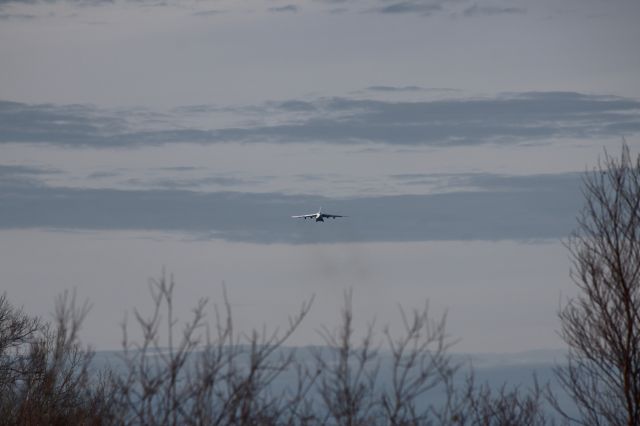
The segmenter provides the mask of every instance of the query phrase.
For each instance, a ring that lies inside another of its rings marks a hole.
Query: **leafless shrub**
[[[309,388],[308,381],[314,379],[299,369],[299,386],[295,389],[274,393],[271,386],[276,378],[293,366],[294,356],[293,351],[281,351],[283,344],[292,334],[309,311],[312,302],[303,303],[298,313],[289,319],[288,327],[282,332],[253,331],[250,335],[235,335],[230,305],[225,294],[223,311],[216,310],[216,321],[213,334],[205,320],[204,310],[207,302],[204,298],[197,303],[191,320],[184,325],[180,334],[176,338],[174,331],[177,321],[173,315],[173,298],[174,282],[163,275],[161,279],[153,281],[150,286],[154,307],[152,314],[146,318],[136,311],[136,321],[143,333],[141,343],[131,342],[127,339],[127,324],[123,325],[124,343],[123,365],[125,372],[117,377],[115,383],[122,415],[117,422],[123,424],[201,424],[216,425],[239,424],[286,424],[295,422],[303,411],[304,394]],[[166,312],[166,346],[161,343],[162,312]]]
[[[449,354],[449,350],[453,343],[447,337],[445,330],[446,319],[444,315],[437,321],[430,318],[428,304],[421,310],[414,310],[409,318],[401,307],[400,311],[404,327],[404,335],[395,338],[387,327],[385,334],[392,357],[392,379],[390,385],[385,388],[382,394],[381,404],[389,424],[396,425],[407,425],[428,424],[433,407],[420,408],[417,400],[429,391],[439,386],[443,387],[446,382],[452,379],[459,366],[453,363]]]
[[[361,340],[356,341],[353,321],[352,294],[347,292],[337,329],[321,328],[325,346],[312,352],[311,363],[284,344],[309,312],[311,301],[304,303],[282,332],[262,330],[245,335],[234,331],[231,308],[225,289],[222,307],[216,307],[214,323],[210,325],[205,318],[206,299],[199,299],[188,322],[180,323],[174,315],[174,281],[164,275],[149,284],[153,306],[148,316],[134,310],[135,322],[142,332],[140,341],[129,340],[127,321],[123,323],[123,349],[120,361],[111,366],[111,370],[96,375],[91,366],[93,353],[78,342],[78,330],[89,309],[88,304],[76,304],[75,293],[65,293],[57,299],[53,324],[43,323],[10,306],[4,297],[0,298],[0,341],[2,345],[0,411],[9,424],[220,425],[427,425],[431,424],[536,425],[545,423],[539,403],[539,387],[526,394],[504,388],[495,393],[486,385],[476,386],[471,379],[462,389],[453,385],[459,366],[450,358],[451,341],[445,332],[445,315],[438,320],[430,319],[427,305],[408,314],[400,308],[403,328],[399,334],[386,327],[377,342],[373,322],[368,325]],[[442,395],[446,396],[445,406],[441,408]]]
[[[336,425],[372,425],[380,415],[375,393],[378,369],[377,350],[374,346],[373,339],[373,324],[369,325],[360,345],[356,347],[353,338],[353,312],[351,303],[352,295],[349,291],[345,296],[345,305],[341,312],[341,322],[337,329],[332,331],[325,327],[321,332],[327,347],[314,351],[314,357],[321,375],[319,379],[318,392],[323,405],[319,415],[322,423],[329,422]]]
[[[498,389],[493,389],[487,384],[476,384],[474,375],[471,371],[466,378],[465,383],[454,388],[453,383],[448,383],[447,402],[440,408],[439,415],[440,424],[453,426],[461,425],[506,426],[540,426],[548,424],[556,424],[556,420],[549,416],[549,410],[545,408],[546,404],[547,387],[540,385],[534,375],[534,384],[531,389],[523,390],[517,386],[511,387],[504,384]]]
[[[414,310],[410,317],[400,308],[404,331],[395,337],[387,326],[384,330],[384,345],[376,343],[373,323],[369,324],[359,345],[354,340],[352,295],[349,291],[345,296],[345,305],[342,310],[340,324],[333,332],[326,328],[322,330],[326,348],[315,350],[314,357],[321,373],[317,389],[322,403],[319,413],[321,424],[342,425],[424,425],[434,423],[434,401],[429,401],[427,392],[439,387],[441,392],[445,390],[445,383],[451,379],[457,369],[448,352],[452,343],[445,332],[445,316],[436,321],[429,317],[428,304],[421,310]]]
[[[312,352],[314,366],[310,366],[299,360],[294,350],[283,346],[310,309],[310,303],[304,303],[283,332],[254,331],[249,336],[234,333],[231,309],[225,291],[223,309],[216,309],[215,323],[211,329],[204,320],[205,300],[201,300],[193,311],[192,319],[186,323],[177,339],[173,333],[177,323],[172,313],[174,283],[164,276],[151,284],[151,295],[154,302],[152,313],[147,318],[135,311],[136,321],[143,333],[140,344],[127,340],[127,325],[123,325],[124,337],[123,373],[115,379],[119,424],[168,424],[373,425],[378,424],[411,425],[429,424],[433,419],[434,406],[421,398],[429,391],[451,379],[456,370],[448,354],[450,343],[445,333],[445,318],[435,322],[429,318],[427,306],[408,315],[401,310],[405,333],[395,338],[387,327],[383,333],[389,351],[386,358],[380,356],[379,344],[374,342],[374,324],[368,326],[362,340],[356,344],[354,340],[352,297],[350,292],[345,294],[345,302],[338,327],[333,331],[325,327],[321,332],[326,345]],[[378,383],[380,366],[385,361],[392,378],[387,383]],[[276,383],[284,374],[295,375],[294,384],[282,389],[282,383]],[[160,331],[163,324],[168,336],[162,341]]]

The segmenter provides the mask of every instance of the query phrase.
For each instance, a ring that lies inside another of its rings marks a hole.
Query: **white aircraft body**
[[[317,213],[302,215],[292,216],[292,218],[302,218],[306,220],[307,219],[315,219],[316,222],[324,222],[324,218],[329,218],[333,219],[341,217],[345,217],[347,216],[329,214],[321,213],[321,207]]]

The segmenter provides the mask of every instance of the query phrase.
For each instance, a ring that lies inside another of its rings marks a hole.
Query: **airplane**
[[[347,216],[328,214],[322,213],[320,208],[318,212],[313,214],[309,214],[303,215],[292,216],[292,218],[302,218],[306,220],[307,219],[315,219],[316,222],[324,222],[324,218],[331,218],[333,219],[341,217],[347,217]]]

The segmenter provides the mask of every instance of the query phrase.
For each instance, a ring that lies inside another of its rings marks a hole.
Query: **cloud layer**
[[[206,193],[175,189],[165,190],[145,190],[79,189],[47,187],[37,183],[38,169],[2,167],[0,173],[0,229],[30,228],[144,230],[183,231],[208,238],[265,243],[308,243],[390,241],[406,241],[534,239],[565,237],[574,225],[574,218],[581,204],[579,175],[575,173],[513,177],[488,174],[471,174],[452,176],[454,185],[474,189],[442,194],[389,196],[375,196],[345,199],[265,193],[216,192]],[[322,223],[291,219],[290,215],[312,213],[320,206],[330,213],[348,215],[348,218]],[[394,178],[408,181],[429,178],[429,175],[399,175]]]
[[[93,108],[80,106],[33,105],[13,102],[0,102],[0,143],[20,142],[57,144],[72,146],[117,147],[179,143],[261,142],[296,143],[318,142],[340,144],[351,144],[368,142],[395,145],[423,145],[428,146],[473,145],[488,143],[519,143],[561,138],[617,137],[640,132],[640,100],[567,92],[532,92],[485,99],[465,99],[411,102],[400,102],[347,98],[328,98],[268,103],[244,108],[255,116],[267,116],[279,113],[294,118],[273,124],[251,124],[213,129],[180,126],[159,130],[134,130],[122,116]],[[184,114],[194,112],[184,107]],[[242,114],[244,110],[238,109],[235,113]]]
[[[299,4],[287,4],[280,6],[266,7],[267,12],[298,12],[304,8],[300,6],[310,6],[323,3],[334,8],[328,11],[335,14],[335,6],[340,6],[340,11],[371,12],[388,15],[407,14],[413,14],[419,16],[430,16],[436,13],[448,13],[457,16],[470,16],[525,13],[524,8],[503,5],[503,2],[495,1],[490,5],[479,6],[476,2],[470,5],[467,1],[453,0],[362,0],[358,1],[342,0],[318,0]],[[163,0],[0,0],[0,8],[4,5],[18,5],[22,4],[33,5],[52,3],[65,3],[80,6],[97,6],[118,3],[124,3],[144,5],[156,5],[160,6],[179,5],[179,2],[174,2]],[[260,10],[261,2],[254,2],[252,6],[257,10]],[[203,16],[207,14],[199,11],[196,15]],[[233,2],[227,2],[228,6]]]

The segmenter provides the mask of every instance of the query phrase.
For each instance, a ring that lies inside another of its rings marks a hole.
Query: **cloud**
[[[374,92],[401,93],[422,92],[447,93],[451,93],[460,92],[460,89],[444,88],[429,88],[412,85],[410,86],[395,86],[378,85],[366,87],[364,90]]]
[[[0,0],[0,11],[4,7],[8,6],[9,7],[23,5],[37,6],[57,3],[80,7],[94,6],[95,7],[107,5],[123,4],[136,5],[142,7],[160,7],[179,4],[174,0]],[[49,14],[46,16],[54,16],[54,14]]]
[[[10,187],[37,186],[41,185],[39,177],[42,175],[54,173],[59,173],[56,170],[44,169],[33,167],[17,165],[4,165],[0,164],[0,187]]]
[[[54,2],[63,3],[69,3],[82,6],[88,5],[92,5],[113,4],[116,0],[0,0],[0,8],[4,5],[19,4],[27,4],[31,5],[47,3],[56,3]],[[157,0],[140,0],[143,1],[157,2]]]
[[[299,10],[298,6],[289,4],[284,6],[278,7],[272,7],[268,9],[271,12],[281,13],[282,12],[293,12],[295,13],[299,11]]]
[[[6,165],[0,164],[0,177],[8,176],[25,175],[40,175],[50,173],[53,171],[51,170],[28,166],[18,165]]]
[[[114,3],[116,0],[0,0],[0,6],[4,4],[30,4],[62,2],[71,3],[81,5],[97,4]],[[159,2],[159,0],[130,0],[128,1],[142,2],[146,1],[151,2]]]
[[[391,92],[414,92],[423,90],[420,86],[404,86],[400,87],[394,86],[370,86],[365,89],[370,91]]]
[[[516,143],[567,137],[585,137],[620,136],[621,132],[631,133],[640,131],[640,102],[630,99],[601,97],[570,93],[524,93],[491,99],[450,100],[415,102],[397,102],[335,98],[322,100],[314,103],[318,113],[302,120],[278,125],[220,129],[215,135],[225,140],[292,142],[313,141],[335,143],[371,142],[400,145],[472,145],[492,142],[501,143]]]
[[[463,16],[469,17],[482,16],[492,15],[509,14],[522,14],[526,13],[526,9],[518,7],[508,7],[486,6],[479,6],[477,3],[470,6],[463,10]]]
[[[567,173],[559,174],[546,174],[515,176],[486,173],[467,173],[447,174],[443,173],[431,174],[403,174],[391,175],[390,178],[400,181],[407,185],[417,185],[438,183],[439,187],[435,187],[436,191],[441,190],[448,192],[464,190],[481,191],[494,191],[498,192],[513,191],[525,193],[530,192],[538,193],[552,190],[557,186],[569,189],[581,180],[581,173]]]
[[[94,172],[89,174],[87,177],[89,179],[99,179],[110,178],[114,177],[119,176],[119,173],[115,171],[97,171],[99,172]]]
[[[226,13],[226,11],[222,10],[204,10],[202,11],[195,12],[191,15],[195,16],[206,17],[215,16]]]
[[[112,147],[130,147],[171,143],[200,143],[205,144],[227,142],[260,143],[313,143],[350,144],[366,142],[406,146],[431,146],[476,145],[488,143],[515,144],[549,140],[555,138],[589,138],[616,137],[640,132],[640,101],[628,98],[591,95],[569,92],[531,92],[510,94],[493,98],[440,100],[411,102],[345,98],[323,98],[310,101],[292,100],[284,102],[273,102],[224,113],[244,114],[248,111],[260,117],[263,123],[208,129],[179,126],[156,130],[137,129],[120,114],[114,114],[91,107],[79,106],[32,105],[13,102],[0,102],[0,143],[47,143],[72,146]],[[279,114],[275,124],[265,124],[270,114]],[[187,117],[191,113],[188,107],[180,111]],[[207,108],[197,105],[198,112]]]
[[[69,145],[98,145],[104,141],[107,136],[123,132],[127,127],[126,121],[122,118],[96,109],[90,106],[76,105],[67,105],[63,106],[47,104],[41,104],[33,105],[14,102],[0,101],[0,142],[30,142],[37,143],[44,142]]]
[[[449,14],[453,16],[471,17],[526,13],[526,9],[517,6],[493,4],[481,5],[475,3],[469,6],[467,0],[331,0],[314,0],[314,3],[322,3],[332,8],[326,11],[332,14],[341,14],[359,7],[361,12],[372,12],[387,15],[414,15],[427,17],[436,14]],[[0,8],[6,5],[28,4],[33,5],[52,3],[65,3],[80,6],[98,6],[108,4],[123,3],[134,4],[142,7],[149,6],[175,6],[181,3],[174,0],[28,0],[0,0]],[[267,11],[272,13],[301,12],[300,6],[292,3],[281,6],[268,7]],[[224,10],[203,10],[192,13],[192,15],[201,17],[212,16],[228,12]],[[27,19],[27,15],[0,15],[0,19]]]
[[[178,231],[227,240],[263,243],[308,243],[372,241],[500,240],[504,239],[525,240],[565,237],[573,227],[575,215],[581,204],[580,175],[575,173],[513,177],[487,174],[450,176],[455,183],[473,186],[477,189],[429,195],[375,196],[344,199],[274,193],[211,192],[205,193],[176,189],[154,190],[77,189],[58,187],[46,187],[34,181],[20,181],[11,178],[34,171],[23,168],[5,168],[0,168],[0,229],[27,228],[150,230]],[[290,215],[313,212],[320,205],[329,213],[349,215],[347,219],[318,224],[302,220],[292,220]],[[396,176],[400,179],[420,179],[422,175]]]
[[[241,178],[233,176],[216,175],[212,176],[185,178],[150,178],[146,179],[138,178],[132,178],[127,181],[128,185],[141,186],[147,188],[178,189],[193,189],[209,185],[221,186],[225,187],[242,185],[247,184],[258,184],[263,182],[265,178],[260,179],[262,180]]]
[[[469,6],[466,0],[378,0],[377,3],[382,5],[372,7],[367,11],[390,15],[397,14],[414,14],[420,16],[431,16],[438,13],[447,13],[453,16],[473,17],[506,14],[517,14],[526,13],[526,9],[510,5],[503,6],[492,4],[486,4],[481,6],[476,3]]]
[[[316,111],[317,107],[313,103],[304,101],[296,100],[291,100],[287,101],[270,104],[275,107],[283,110],[297,112],[305,112]]]
[[[399,14],[416,13],[425,16],[429,16],[432,14],[443,10],[442,3],[441,1],[407,0],[401,1],[394,2],[385,6],[382,6],[371,9],[373,11],[384,14]]]
[[[86,178],[92,181],[108,179],[119,187],[153,189],[186,189],[199,191],[207,187],[231,187],[245,185],[250,185],[254,187],[263,183],[270,178],[266,176],[252,177],[240,177],[231,173],[208,173],[206,168],[186,166],[177,166],[173,167],[162,167],[149,169],[146,175],[134,177],[126,177],[131,175],[126,173],[130,171],[126,169],[104,170],[89,173]],[[2,179],[2,172],[0,168],[0,179]],[[40,171],[41,175],[49,172]],[[111,178],[120,178],[115,180]]]
[[[55,172],[55,171],[47,169],[42,169],[37,167],[23,166],[10,165],[4,164],[0,164],[0,179],[3,179],[9,177],[11,178],[23,176],[35,176]]]
[[[32,20],[37,18],[38,16],[37,15],[29,14],[0,14],[0,20]]]

